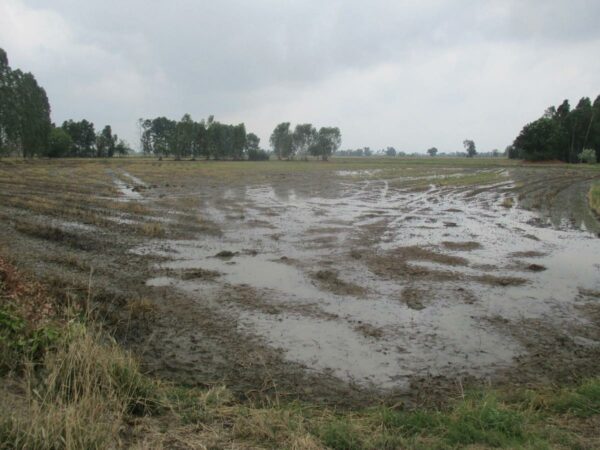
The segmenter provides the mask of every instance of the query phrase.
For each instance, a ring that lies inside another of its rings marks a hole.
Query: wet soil
[[[77,211],[64,209],[64,203],[38,210],[37,201],[72,193],[60,191],[58,180],[42,187],[40,178],[2,184],[0,219],[4,228],[0,246],[41,277],[84,296],[92,279],[95,304],[115,328],[119,339],[139,355],[148,371],[187,384],[225,383],[241,395],[249,397],[275,393],[338,403],[407,399],[453,391],[460,382],[532,383],[545,380],[570,379],[600,370],[600,317],[598,295],[600,291],[600,225],[586,207],[585,192],[598,173],[561,167],[489,169],[456,168],[341,171],[268,172],[227,179],[197,176],[189,169],[176,174],[177,183],[165,180],[167,168],[153,165],[152,170],[134,165],[97,169],[90,192],[77,200]],[[491,175],[490,181],[467,185],[452,180]]]

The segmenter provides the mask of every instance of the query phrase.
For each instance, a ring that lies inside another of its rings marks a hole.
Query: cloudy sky
[[[214,114],[220,122],[244,122],[248,130],[256,132],[266,147],[271,130],[281,121],[341,127],[344,148],[369,146],[375,149],[390,146],[412,153],[436,146],[442,151],[461,150],[463,138],[474,139],[480,150],[505,149],[524,124],[540,116],[546,107],[568,98],[574,105],[580,97],[600,95],[600,1],[596,0],[391,0],[387,1],[369,0],[173,0],[166,2],[142,0],[0,0],[0,46],[8,52],[11,67],[33,72],[49,95],[53,121],[87,118],[99,128],[108,123],[134,146],[138,146],[137,118],[164,115],[177,119],[188,111],[196,120]]]

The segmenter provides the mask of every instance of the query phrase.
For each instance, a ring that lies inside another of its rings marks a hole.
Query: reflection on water
[[[470,373],[484,376],[510,364],[515,356],[525,351],[509,334],[485,320],[492,317],[508,319],[542,318],[559,327],[567,323],[586,322],[574,306],[581,289],[600,291],[600,240],[583,231],[540,226],[540,218],[527,210],[502,206],[511,184],[504,182],[474,194],[467,189],[436,188],[432,185],[418,191],[394,187],[385,179],[348,179],[357,174],[340,173],[341,181],[328,192],[311,192],[310,187],[297,190],[284,183],[248,187],[234,191],[226,191],[217,199],[204,201],[198,213],[221,225],[222,237],[199,236],[197,240],[158,241],[139,248],[135,252],[160,255],[169,259],[156,267],[157,271],[169,270],[171,275],[148,280],[150,285],[176,287],[216,307],[224,307],[227,299],[219,292],[226,286],[250,286],[262,302],[280,306],[276,315],[248,305],[226,305],[230,314],[237,313],[241,330],[263,337],[272,346],[283,349],[288,359],[304,364],[309,370],[328,371],[341,378],[382,387],[404,387],[410,374],[445,374]],[[370,270],[366,261],[400,247],[420,246],[442,254],[464,257],[467,264],[451,265],[423,260],[408,261],[410,267],[419,267],[435,275],[418,280],[400,273],[396,276],[378,276]],[[334,270],[343,281],[365,288],[366,294],[359,296],[337,295],[315,284],[311,275],[320,269]],[[176,273],[190,269],[204,269],[221,273],[216,280],[181,280]],[[482,275],[525,278],[526,282],[519,286],[504,286],[476,281]],[[401,300],[403,288],[418,288],[424,309],[415,310]],[[223,249],[235,253],[231,258],[215,257]],[[435,278],[436,271],[452,272],[453,277]],[[364,333],[365,325],[377,333]]]

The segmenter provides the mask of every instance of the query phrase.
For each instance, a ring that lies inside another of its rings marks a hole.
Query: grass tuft
[[[522,444],[526,441],[525,424],[525,417],[521,412],[510,409],[499,403],[496,397],[489,392],[473,399],[466,399],[456,408],[447,424],[446,439],[452,445],[458,444],[462,445],[483,444],[494,447],[503,447],[513,445]]]
[[[320,431],[320,437],[323,443],[329,448],[337,450],[359,450],[364,448],[360,435],[356,428],[349,422],[343,419],[334,419],[323,426]]]

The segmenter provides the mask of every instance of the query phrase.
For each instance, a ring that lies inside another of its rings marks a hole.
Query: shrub
[[[270,157],[269,153],[264,150],[260,149],[252,149],[248,150],[248,160],[253,161],[264,161],[269,160]]]
[[[5,305],[0,308],[0,374],[10,371],[19,369],[25,360],[29,360],[33,362],[38,362],[44,355],[47,349],[53,346],[59,335],[58,330],[51,325],[35,328],[28,326],[27,322],[7,305]]]
[[[587,148],[589,149],[584,149],[578,156],[579,160],[583,163],[587,163],[592,164],[597,162],[597,159],[595,150],[593,149]]]

